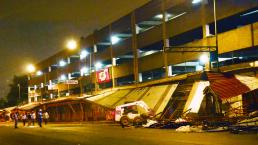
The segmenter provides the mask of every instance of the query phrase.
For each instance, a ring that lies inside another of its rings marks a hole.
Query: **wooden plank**
[[[85,120],[84,119],[84,112],[83,105],[84,104],[80,103],[81,115],[81,121]]]
[[[75,108],[73,108],[71,103],[68,104],[68,105],[73,112],[74,113],[76,113],[74,109]]]

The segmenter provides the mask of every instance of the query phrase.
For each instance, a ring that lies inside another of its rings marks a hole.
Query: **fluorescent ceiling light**
[[[115,36],[111,36],[111,43],[113,44],[117,44],[121,39],[119,37]]]
[[[43,72],[41,71],[37,71],[36,75],[39,76],[43,74]]]
[[[202,2],[202,0],[193,0],[192,3],[192,4],[196,4]]]
[[[60,76],[60,80],[61,80],[63,81],[67,79],[65,75],[64,74]]]
[[[163,14],[158,14],[154,17],[158,19],[163,19]],[[172,14],[168,13],[166,13],[166,17],[168,18],[172,17]]]
[[[99,69],[101,68],[103,64],[99,62],[98,61],[95,65],[96,68]]]
[[[254,11],[249,12],[242,15],[240,16],[245,16],[250,15],[256,13],[258,13],[258,10],[254,10]]]
[[[183,13],[176,15],[170,18],[169,20],[175,19],[182,16],[186,14],[188,12],[183,12]]]
[[[90,70],[86,67],[82,67],[80,71],[81,72],[81,76],[82,76],[88,72]]]
[[[201,64],[205,64],[209,62],[209,56],[208,58],[207,54],[204,54],[200,56],[199,60]]]
[[[59,65],[60,66],[62,67],[66,65],[66,62],[64,60],[60,60]]]
[[[80,59],[82,59],[86,58],[89,53],[85,50],[82,50],[80,54]]]

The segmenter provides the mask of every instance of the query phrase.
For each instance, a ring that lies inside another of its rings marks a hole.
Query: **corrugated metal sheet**
[[[213,89],[215,93],[221,97],[221,99],[227,99],[236,96],[240,95],[249,91],[251,90],[245,84],[241,83],[238,79],[234,77],[235,76],[230,74],[212,73],[207,73],[208,79],[209,80],[211,84],[211,88]]]

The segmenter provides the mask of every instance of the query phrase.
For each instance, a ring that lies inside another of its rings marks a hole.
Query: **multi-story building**
[[[258,61],[258,1],[254,0],[157,0],[153,0],[143,6],[136,9],[127,15],[111,23],[87,36],[81,38],[79,48],[71,51],[66,49],[50,57],[36,65],[37,70],[34,74],[30,74],[29,87],[29,102],[68,96],[81,96],[105,89],[131,85],[136,85],[147,82],[175,77],[181,74],[205,70],[224,71],[241,70],[256,75],[257,71]]]

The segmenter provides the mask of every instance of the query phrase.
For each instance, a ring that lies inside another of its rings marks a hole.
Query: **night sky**
[[[37,63],[45,59],[64,48],[64,42],[71,37],[77,39],[82,36],[86,36],[94,30],[100,28],[125,15],[135,8],[139,7],[150,0],[0,0],[0,74],[1,78],[0,83],[0,97],[3,97],[8,91],[8,85],[11,81],[14,74],[19,75],[25,73],[25,68],[28,63]]]

